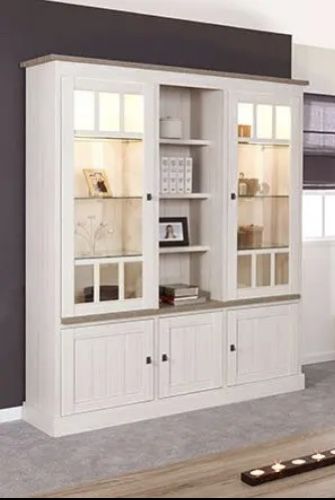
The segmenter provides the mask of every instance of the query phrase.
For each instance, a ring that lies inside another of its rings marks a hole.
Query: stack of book
[[[162,303],[174,306],[193,305],[202,304],[206,303],[208,299],[208,295],[201,293],[198,286],[189,285],[181,284],[174,284],[170,285],[160,286],[160,299]]]

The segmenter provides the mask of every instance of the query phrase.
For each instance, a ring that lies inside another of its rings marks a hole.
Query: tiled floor
[[[176,416],[100,431],[58,439],[51,439],[23,422],[0,425],[0,498],[22,497],[101,479],[109,479],[128,472],[151,468],[191,458],[293,435],[299,434],[305,431],[317,431],[335,427],[335,362],[306,367],[307,383],[307,391]]]

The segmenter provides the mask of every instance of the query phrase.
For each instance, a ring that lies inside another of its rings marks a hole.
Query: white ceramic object
[[[182,137],[182,122],[180,119],[169,117],[160,120],[160,137],[163,139],[181,139]]]

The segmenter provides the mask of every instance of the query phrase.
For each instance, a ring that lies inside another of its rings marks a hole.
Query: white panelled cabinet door
[[[210,390],[221,387],[223,382],[222,367],[222,315],[215,313],[160,320],[160,398],[167,398],[192,393]]]
[[[228,350],[228,382],[230,386],[261,381],[297,374],[298,360],[298,315],[297,306],[278,306],[263,308],[257,308],[228,312],[228,321],[229,343]]]
[[[112,408],[129,404],[150,401],[154,399],[153,367],[154,326],[153,321],[139,321],[135,322],[87,328],[64,332],[62,344],[63,350],[63,379],[62,383],[63,415]]]

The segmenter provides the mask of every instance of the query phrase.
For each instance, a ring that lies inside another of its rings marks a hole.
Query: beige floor
[[[335,447],[335,429],[321,434],[306,434],[296,438],[292,438],[234,452],[210,456],[188,461],[160,469],[128,475],[115,480],[104,481],[54,494],[46,494],[43,498],[223,498],[335,498],[335,467],[331,467],[262,486],[258,488],[252,488],[240,482],[240,473],[251,468],[257,468],[278,460],[287,460],[319,451],[323,451]]]

